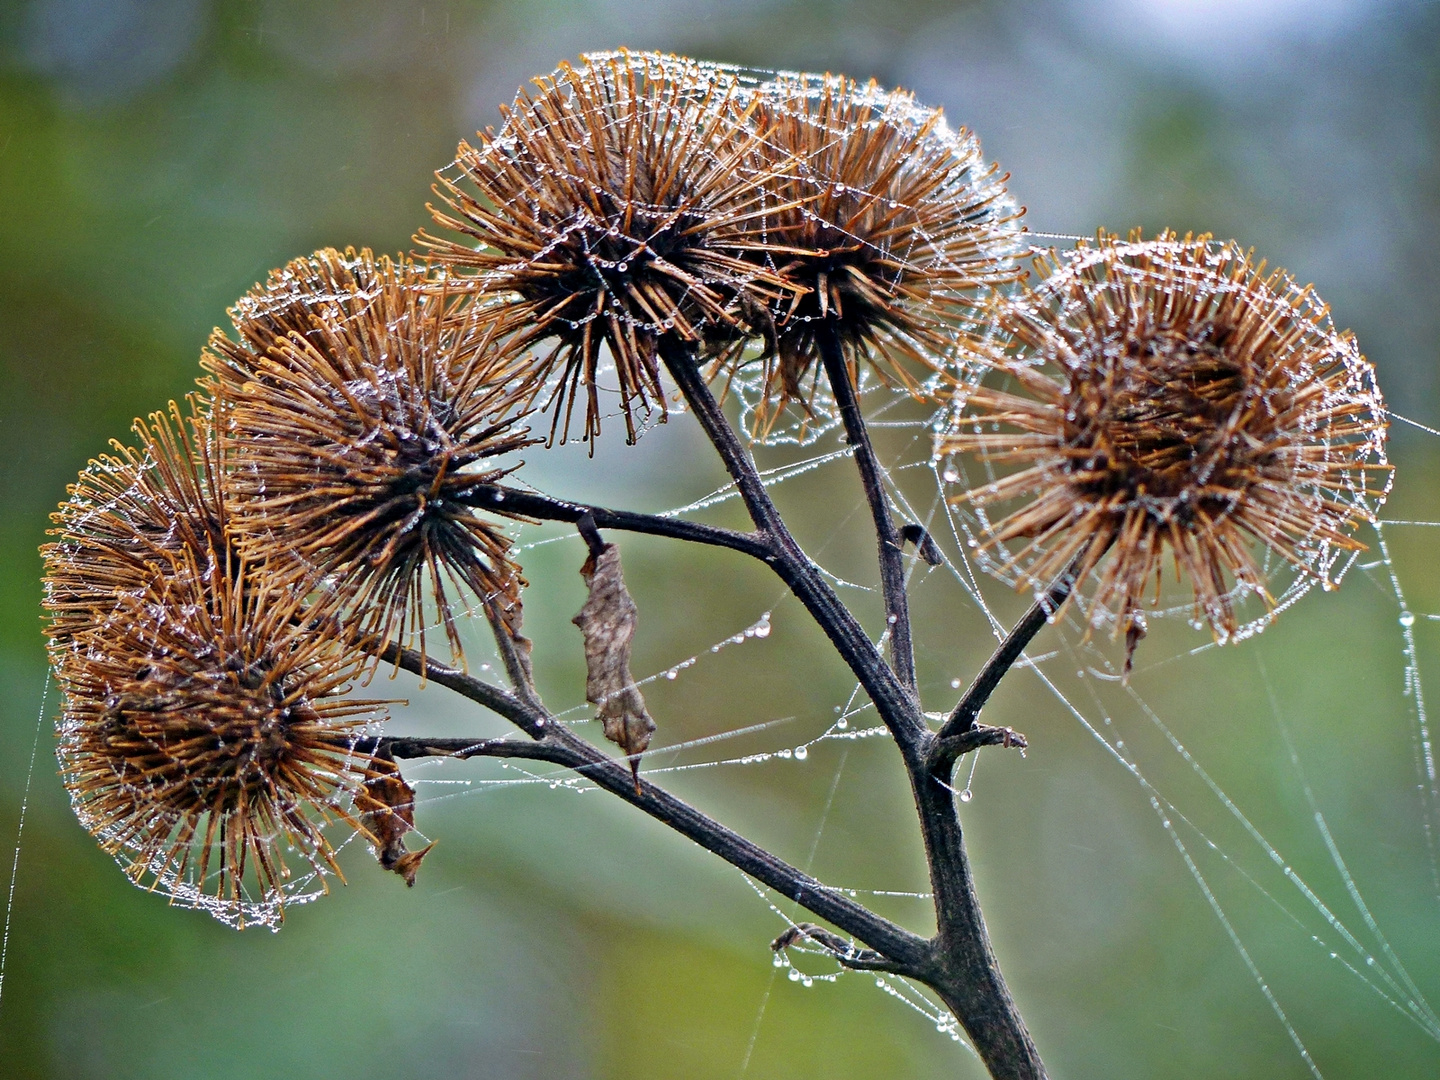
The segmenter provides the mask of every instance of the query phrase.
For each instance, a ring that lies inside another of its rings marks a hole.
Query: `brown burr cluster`
[[[757,357],[731,349],[716,367],[732,375],[759,368],[753,435],[763,438],[792,400],[810,414],[823,387],[813,376],[819,364],[822,334],[831,333],[844,353],[852,384],[865,364],[883,381],[918,396],[923,383],[952,366],[963,332],[976,328],[976,303],[998,285],[1019,277],[1020,211],[1008,194],[997,166],[985,162],[978,139],[966,129],[951,130],[940,111],[918,105],[911,94],[837,77],[790,73],[765,82],[754,93],[754,126],[764,135],[760,145],[770,209],[765,218],[767,245],[751,253],[777,274],[785,291],[769,308],[767,348]]]
[[[231,547],[214,424],[202,402],[193,399],[188,417],[175,408],[137,424],[138,446],[115,445],[115,452],[90,463],[56,518],[56,540],[44,549],[52,663],[63,697],[57,748],[61,772],[78,816],[137,883],[236,924],[278,924],[285,904],[324,889],[324,876],[337,871],[324,827],[336,820],[354,821],[347,808],[368,773],[367,756],[353,752],[354,739],[377,714],[373,703],[343,698],[355,666],[335,637],[302,626],[307,611],[287,580],[254,572]],[[287,854],[304,865],[298,874],[287,862]]]
[[[217,332],[202,363],[212,374],[214,393],[229,406],[221,438],[234,468],[227,473],[235,538],[247,558],[272,564],[294,577],[312,582],[339,603],[353,632],[374,638],[372,651],[414,639],[425,652],[427,624],[440,624],[455,656],[462,653],[457,621],[469,600],[512,607],[522,582],[504,530],[504,505],[477,514],[465,498],[479,486],[497,481],[516,466],[491,464],[532,442],[521,422],[514,360],[484,306],[471,303],[458,312],[448,278],[412,261],[326,249],[277,271],[231,309],[238,343]]]
[[[1275,604],[1271,579],[1289,569],[1329,587],[1361,544],[1353,534],[1358,524],[1373,519],[1391,477],[1384,453],[1386,418],[1373,373],[1349,335],[1335,332],[1324,305],[1280,270],[1269,274],[1236,245],[1196,236],[1118,239],[1102,234],[1097,241],[1036,259],[1036,282],[993,304],[992,319],[1006,347],[985,353],[984,383],[965,389],[937,442],[937,453],[976,453],[993,474],[955,499],[981,512],[994,567],[1042,590],[1071,564],[1091,607],[1090,620],[1136,640],[1144,628],[1143,610],[1158,601],[1167,556],[1192,586],[1194,612],[1222,642],[1238,633],[1237,602],[1251,593]]]

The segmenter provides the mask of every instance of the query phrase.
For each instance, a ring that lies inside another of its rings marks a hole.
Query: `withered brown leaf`
[[[404,835],[414,829],[414,791],[402,777],[394,760],[383,752],[374,757],[370,775],[356,799],[356,808],[361,812],[361,824],[373,839],[380,866],[400,875],[409,887],[413,887],[420,863],[433,847],[433,843],[418,851],[408,851],[404,842]]]
[[[586,602],[572,621],[583,631],[587,670],[586,700],[598,706],[597,718],[601,720],[605,737],[619,745],[629,758],[637,794],[641,792],[638,775],[639,757],[648,747],[656,728],[630,671],[631,648],[639,612],[625,585],[618,547],[605,543],[583,566],[580,572],[590,591]]]

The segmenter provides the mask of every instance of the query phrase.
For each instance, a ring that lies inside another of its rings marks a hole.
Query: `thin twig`
[[[778,953],[803,940],[816,944],[842,966],[853,970],[903,973],[902,969],[886,956],[873,950],[859,948],[853,943],[813,923],[802,922],[793,925],[771,942],[771,950]]]
[[[895,526],[884,485],[883,474],[872,445],[845,359],[836,318],[823,319],[817,337],[823,363],[845,427],[847,441],[852,448],[876,533],[882,591],[890,640],[892,665],[900,682],[913,691],[915,684],[914,655],[907,596],[901,535]]]
[[[956,761],[965,754],[985,746],[1013,747],[1023,750],[1028,747],[1028,741],[1023,734],[1008,727],[998,727],[975,722],[968,728],[952,736],[938,737],[931,750],[932,768]]]
[[[733,549],[758,559],[768,559],[772,553],[764,538],[754,533],[744,533],[676,518],[614,510],[557,499],[535,492],[492,484],[481,484],[469,489],[462,496],[467,504],[479,508],[504,507],[506,511],[525,517],[575,524],[588,514],[598,527],[653,535]]]
[[[377,737],[372,736],[355,740],[353,747],[356,752],[383,756],[386,752],[396,759],[414,759],[432,757],[447,757],[463,760],[479,757],[524,759],[558,763],[554,745],[541,741],[502,738],[490,739],[451,738]]]

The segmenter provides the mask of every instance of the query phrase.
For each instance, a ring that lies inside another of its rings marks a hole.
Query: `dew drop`
[[[796,982],[800,981],[801,976],[799,970],[792,967],[787,975],[788,981]]]
[[[963,803],[969,803],[973,798],[973,792],[968,788],[961,791],[958,796],[959,800]]]
[[[942,474],[942,480],[947,483],[957,483],[960,479],[960,475],[957,470],[953,468],[946,468]]]
[[[670,681],[674,681],[678,676],[678,669],[672,668],[663,673],[665,678]]]
[[[954,678],[950,681],[950,685],[952,689],[959,689],[961,685],[961,680],[958,678]]]
[[[1416,620],[1413,612],[1406,610],[1401,612],[1399,619],[1399,624],[1403,627],[1409,628],[1414,625]]]
[[[804,976],[801,981],[803,987],[810,988],[813,986],[813,979],[808,976]]]
[[[797,760],[806,760],[808,757],[808,748],[803,745],[796,747],[794,751],[794,758]]]
[[[840,730],[846,730],[848,727],[848,720],[843,716],[835,722],[835,727]]]

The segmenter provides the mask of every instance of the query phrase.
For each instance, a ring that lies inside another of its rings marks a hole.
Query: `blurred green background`
[[[1440,9],[1408,0],[1071,0],[1057,3],[710,0],[260,2],[248,0],[7,0],[0,9],[0,881],[5,886],[44,686],[36,547],[67,481],[135,417],[188,390],[204,338],[234,299],[272,267],[324,244],[400,251],[426,219],[429,175],[528,78],[587,48],[660,48],[765,68],[829,69],[907,87],[978,132],[1042,234],[1169,227],[1233,236],[1317,287],[1374,360],[1396,411],[1440,427],[1440,95]],[[980,1077],[974,1057],[860,974],[806,988],[772,968],[766,942],[784,926],[739,875],[612,800],[529,783],[484,763],[419,771],[421,830],[440,841],[411,892],[352,849],[345,888],[291,914],[282,933],[235,932],[134,889],[75,823],[52,765],[50,695],[38,737],[0,1004],[0,1077]],[[982,897],[1004,970],[1055,1077],[1306,1077],[1308,1070],[1137,784],[1032,675],[1017,672],[996,697],[990,716],[1031,736],[1029,756],[986,752],[964,812]],[[1379,927],[1429,1000],[1440,1000],[1440,909],[1417,769],[1417,730],[1389,566],[1354,571],[1338,595],[1311,595],[1255,641],[1188,655],[1204,639],[1168,624],[1144,644],[1134,687],[1317,895],[1378,952],[1326,850],[1306,784]],[[1109,645],[1053,630],[1036,642],[1057,685],[1224,854],[1175,826],[1324,1077],[1426,1078],[1440,1074],[1440,1047],[1337,960],[1343,942],[1158,735],[1134,700],[1089,671]],[[795,746],[828,729],[851,684],[773,580],[727,556],[626,539],[626,564],[642,613],[636,673],[700,662],[646,690],[665,745],[773,718],[786,721],[747,739],[648,760],[654,768]],[[891,746],[877,739],[817,744],[806,758],[671,773],[673,788],[828,882],[909,893],[927,888],[907,795]],[[592,463],[575,448],[531,461],[527,478],[556,493],[656,510],[706,494],[724,479],[685,422],[654,429],[632,450],[613,433]],[[565,541],[530,551],[527,616],[548,701],[581,706],[579,546]],[[935,572],[914,583],[926,704],[943,710],[989,649],[985,622],[954,582]],[[778,489],[805,545],[840,576],[874,580],[856,483],[844,467],[826,466]],[[1439,695],[1440,529],[1390,528],[1391,564],[1413,610],[1420,671]],[[1400,426],[1392,434],[1398,484],[1387,517],[1440,520],[1440,440]],[[498,731],[494,722],[427,689],[397,724],[434,733]],[[876,897],[883,912],[926,930],[923,900]],[[773,608],[769,639],[708,651]],[[924,457],[904,431],[887,435],[886,454]],[[993,582],[986,594],[1007,619],[1021,602]]]

